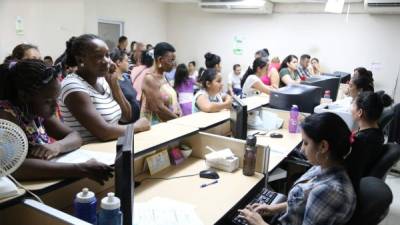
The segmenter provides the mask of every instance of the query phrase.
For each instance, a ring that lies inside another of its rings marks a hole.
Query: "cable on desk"
[[[161,177],[149,177],[145,178],[138,182],[140,183],[144,181],[145,180],[157,179],[160,180],[169,180],[183,178],[195,176],[199,175],[199,173],[195,173],[197,174],[183,175],[184,176],[169,177],[165,178]]]
[[[6,176],[13,181],[18,187],[23,189],[28,193],[33,196],[36,200],[43,204],[45,203],[35,194],[29,190],[21,184],[13,177],[10,175]]]

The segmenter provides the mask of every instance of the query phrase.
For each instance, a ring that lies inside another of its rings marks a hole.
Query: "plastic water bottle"
[[[119,198],[115,196],[113,192],[107,193],[107,197],[104,197],[101,201],[101,209],[98,215],[98,225],[122,225],[122,213],[120,210],[120,206],[121,206]]]
[[[297,132],[298,124],[299,109],[297,105],[293,105],[290,112],[289,127],[289,133],[295,133]]]
[[[83,188],[82,191],[77,194],[76,193],[76,197],[74,201],[74,216],[78,218],[95,225],[97,222],[96,209],[96,205],[97,201],[94,193],[88,190],[90,189],[87,188]]]
[[[256,143],[257,141],[256,136],[252,135],[248,135],[250,136],[247,136],[245,150],[243,168],[243,175],[247,176],[251,176],[254,175],[255,171],[256,157]]]
[[[324,95],[322,99],[321,100],[321,104],[327,103],[331,103],[332,102],[330,90],[326,90],[324,93]]]

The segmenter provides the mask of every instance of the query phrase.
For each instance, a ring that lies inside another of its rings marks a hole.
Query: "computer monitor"
[[[324,96],[325,91],[328,90],[330,91],[330,96],[333,101],[336,101],[340,83],[340,79],[339,77],[331,76],[319,75],[321,76],[314,76],[309,78],[304,81],[302,81],[302,84],[308,85],[317,86],[322,88],[322,94],[320,98]]]
[[[332,73],[322,73],[322,75],[331,76],[339,77],[340,78],[340,82],[345,84],[349,82],[351,78],[351,74],[346,72],[345,72],[336,71],[331,74]]]
[[[115,188],[116,196],[120,198],[121,202],[121,210],[123,214],[123,225],[129,225],[133,224],[133,200],[134,194],[133,175],[133,153],[134,141],[133,124],[128,125],[124,136],[118,138],[116,150],[115,169]]]
[[[269,107],[278,109],[289,110],[291,109],[292,105],[298,105],[300,112],[312,113],[314,111],[314,107],[320,104],[321,97],[322,93],[322,88],[315,86],[306,85],[298,84],[295,84],[286,86],[274,91],[271,91],[270,98]]]
[[[247,136],[247,105],[242,102],[238,97],[234,96],[233,95],[232,108],[231,106],[230,117],[230,123],[232,135],[232,137],[245,140]]]

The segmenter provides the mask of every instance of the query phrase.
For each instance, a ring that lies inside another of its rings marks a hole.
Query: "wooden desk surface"
[[[242,99],[242,100],[247,106],[247,110],[249,111],[253,110],[257,108],[259,108],[269,103],[269,95],[263,94],[259,95],[258,95]]]
[[[149,131],[142,132],[134,135],[134,153],[137,154],[142,152],[146,150],[152,149],[154,150],[161,145],[171,141],[179,139],[185,136],[193,134],[198,131],[198,128],[191,126],[187,126],[171,123],[159,123],[159,124],[152,126]]]
[[[213,180],[201,178],[198,175],[190,177],[171,180],[145,180],[139,187],[135,189],[135,202],[145,202],[155,197],[160,197],[167,198],[182,202],[191,204],[195,206],[196,212],[199,217],[205,225],[214,224],[227,212],[264,177],[263,174],[256,173],[254,176],[248,177],[243,175],[241,169],[231,173],[218,171],[220,178],[217,183],[201,189],[200,185],[207,183]],[[171,167],[160,173],[153,176],[155,177],[168,177],[194,174],[206,169],[204,160],[195,158],[189,158],[180,165]],[[149,175],[138,176],[137,180],[140,180]]]
[[[143,151],[149,149],[154,148],[170,141],[181,137],[187,135],[197,132],[197,128],[178,125],[165,123],[161,123],[156,125],[155,125],[148,131],[136,134],[134,137],[134,146],[135,154]],[[82,146],[81,148],[87,150],[92,151],[103,152],[116,153],[116,145],[117,141],[109,141],[111,142],[97,143],[93,143]],[[37,191],[59,184],[64,180],[56,179],[55,180],[37,181],[25,181],[21,183],[30,190]]]
[[[294,133],[296,134],[291,133],[286,129],[281,129],[279,130],[270,132],[265,135],[257,135],[257,144],[263,146],[267,146],[269,145],[271,149],[271,154],[274,152],[280,153],[285,155],[286,157],[302,140],[302,138],[301,133]],[[268,135],[271,133],[279,133],[283,135],[283,138],[272,138]]]
[[[230,111],[228,110],[222,110],[224,111],[214,113],[210,113],[200,112],[195,113],[175,119],[169,121],[166,123],[172,124],[188,126],[198,128],[202,130],[223,122],[229,120],[230,116]]]

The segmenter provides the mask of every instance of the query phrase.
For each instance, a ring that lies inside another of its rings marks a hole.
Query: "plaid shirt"
[[[323,169],[319,166],[313,166],[295,183],[288,196],[288,207],[286,213],[279,218],[279,222],[283,225],[333,225],[346,224],[350,219],[354,211],[356,204],[356,196],[351,182],[346,172],[342,167],[338,167],[327,169]]]
[[[305,76],[307,78],[311,77],[312,75],[309,70],[308,68],[304,68],[299,64],[297,68],[297,70],[300,76]]]

